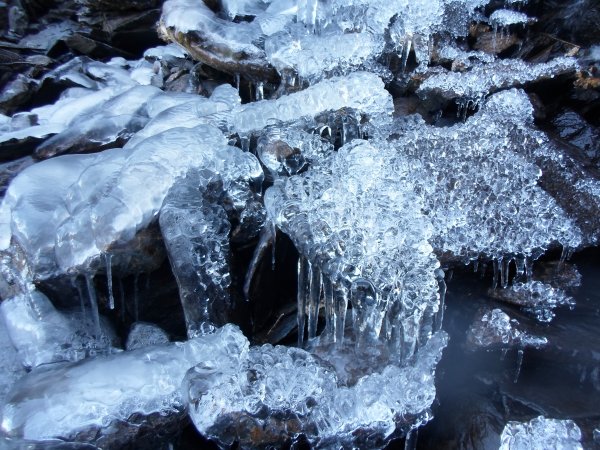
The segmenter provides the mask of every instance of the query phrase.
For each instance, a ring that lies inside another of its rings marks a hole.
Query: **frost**
[[[578,426],[571,420],[548,419],[543,416],[540,416],[524,423],[514,422],[508,422],[501,434],[501,439],[500,450],[539,450],[553,448],[564,450],[579,450],[583,448],[580,443],[582,435]]]
[[[169,343],[169,337],[166,332],[154,324],[141,322],[135,322],[132,326],[128,336],[125,348],[129,351],[147,347]]]

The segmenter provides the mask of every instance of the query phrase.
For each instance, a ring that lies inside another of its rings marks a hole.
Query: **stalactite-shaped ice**
[[[434,272],[439,264],[428,241],[433,230],[428,218],[422,214],[422,200],[413,189],[412,179],[415,175],[411,165],[400,159],[390,164],[397,151],[381,141],[374,145],[362,140],[355,140],[322,160],[309,171],[275,183],[265,194],[265,205],[270,216],[281,229],[292,238],[299,252],[321,271],[325,288],[326,310],[330,325],[329,332],[333,334],[337,316],[335,303],[349,298],[353,308],[356,339],[376,342],[379,338],[391,344],[399,358],[408,358],[423,342],[419,342],[419,330],[431,328],[432,324],[423,323],[439,307],[438,285]],[[328,289],[334,292],[331,306],[327,305]]]

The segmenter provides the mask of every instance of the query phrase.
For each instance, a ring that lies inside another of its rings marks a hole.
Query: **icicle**
[[[335,308],[336,320],[335,329],[336,333],[335,338],[336,343],[341,346],[344,340],[345,325],[348,303],[348,293],[344,286],[340,284],[335,286],[334,294],[335,298]]]
[[[112,255],[109,253],[105,253],[106,273],[108,289],[109,299],[109,308],[113,311],[115,307],[115,303],[113,290],[112,269],[112,261],[111,263]]]
[[[405,439],[405,449],[403,450],[416,450],[417,446],[418,434],[418,428],[412,428],[407,434],[407,435]]]
[[[524,275],[525,271],[525,256],[521,255],[518,255],[515,260],[516,268],[516,277],[521,277]]]
[[[265,224],[260,234],[258,243],[254,250],[254,251],[245,279],[243,290],[246,301],[249,301],[249,295],[251,284],[260,262],[265,254],[270,244],[274,248],[275,237],[273,231],[274,224],[270,222]],[[274,251],[272,264],[274,270]]]
[[[244,134],[239,134],[240,139],[241,149],[245,152],[249,152],[250,146],[250,138],[248,135]]]
[[[570,255],[570,250],[568,246],[564,245],[563,245],[559,263],[557,268],[557,272],[563,269],[564,264],[569,257]]]
[[[473,270],[474,268],[473,272],[476,273],[478,272],[479,268],[479,260],[477,259],[473,261]]]
[[[333,282],[327,277],[323,277],[323,283],[324,297],[326,322],[325,327],[325,334],[328,339],[335,340],[336,334],[335,332],[336,328],[336,320],[334,306],[334,297]]]
[[[308,340],[312,339],[316,337],[318,321],[319,305],[321,293],[321,274],[317,266],[313,265],[311,268],[311,276],[308,303]]]
[[[271,263],[272,271],[275,271],[276,261],[276,249],[277,231],[276,226],[274,221],[272,221],[265,225],[271,227],[272,241],[272,253],[271,257],[272,257]]]
[[[524,351],[521,347],[519,350],[518,348],[517,359],[517,363],[514,378],[512,382],[517,383],[520,373],[523,361]]]
[[[445,303],[445,299],[447,287],[445,281],[445,272],[441,269],[436,269],[436,277],[439,285],[440,303],[439,308],[436,319],[436,326],[438,330],[442,329],[444,315]]]
[[[298,264],[297,300],[297,313],[298,335],[298,347],[303,347],[304,341],[304,335],[306,316],[306,300],[309,281],[309,262],[302,256],[299,257]]]
[[[511,260],[507,258],[503,258],[499,261],[500,269],[501,273],[500,274],[501,284],[502,288],[507,288],[508,284],[508,277],[509,273],[508,272],[510,261]]]
[[[498,265],[499,265],[498,260],[494,259],[493,262],[493,278],[492,289],[496,289],[498,285],[498,270],[499,272]]]
[[[264,83],[261,81],[256,84],[255,91],[255,100],[260,101],[264,99]]]
[[[529,257],[525,257],[525,272],[527,280],[528,283],[532,280],[533,262],[533,258]]]
[[[85,275],[91,310],[92,316],[96,334],[98,337],[101,335],[98,305],[96,293],[95,288],[93,284],[93,276],[89,274]]]
[[[234,76],[236,88],[238,91],[239,94],[240,92],[241,80],[239,72],[238,74],[237,72]]]
[[[412,38],[412,36],[407,36],[403,47],[402,62],[402,72],[405,72],[409,55],[411,50]]]
[[[137,272],[134,277],[134,315],[135,321],[139,321],[139,275]]]

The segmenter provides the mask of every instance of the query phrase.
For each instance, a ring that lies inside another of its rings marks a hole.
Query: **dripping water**
[[[122,278],[118,279],[119,284],[120,300],[121,314],[121,318],[122,322],[125,322],[125,292]]]
[[[135,321],[139,321],[139,273],[136,273],[134,277],[134,317]]]

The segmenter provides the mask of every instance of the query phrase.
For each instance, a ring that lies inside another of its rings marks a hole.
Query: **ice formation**
[[[567,57],[560,57],[545,63],[532,64],[519,60],[499,60],[481,65],[476,65],[466,72],[456,72],[444,71],[436,73],[429,77],[418,87],[417,94],[423,98],[433,97],[448,100],[457,100],[469,101],[479,104],[490,93],[512,87],[518,87],[530,82],[544,78],[550,78],[577,70],[578,64],[576,59]]]
[[[502,432],[500,450],[539,450],[553,448],[567,450],[581,450],[583,448],[580,442],[582,435],[581,430],[573,421],[569,420],[548,419],[543,416],[540,416],[524,423],[516,422],[509,422]]]
[[[264,175],[258,161],[252,154],[226,147],[215,152],[215,160],[221,165],[210,172],[206,166],[201,170],[191,171],[170,190],[163,203],[160,214],[160,227],[167,249],[173,271],[177,280],[189,336],[209,331],[214,327],[227,323],[231,300],[229,290],[231,281],[230,268],[231,259],[229,243],[231,229],[229,217],[223,205],[226,197],[236,207],[243,209],[248,205],[244,201],[252,199],[252,187],[260,186]]]
[[[145,421],[172,421],[181,416],[185,406],[180,390],[181,383],[187,370],[198,363],[207,364],[224,371],[237,370],[240,356],[247,352],[248,342],[236,326],[228,325],[211,334],[181,343],[145,348],[87,360],[79,363],[63,365],[41,371],[32,372],[19,381],[8,396],[8,400],[2,411],[1,430],[11,437],[37,440],[58,439],[92,441],[101,446],[110,444],[112,438],[122,446],[143,428]]]
[[[167,344],[169,341],[169,337],[167,333],[159,327],[151,323],[135,322],[132,326],[129,333],[125,347],[128,350],[136,350],[142,348],[156,345]]]
[[[114,252],[113,265],[120,267],[118,250],[132,241],[138,231],[145,229],[156,218],[168,191],[178,178],[194,167],[216,172],[222,170],[224,161],[235,164],[236,158],[216,156],[216,152],[238,154],[240,163],[244,168],[250,156],[243,156],[240,150],[226,145],[226,139],[219,130],[206,124],[192,128],[172,128],[149,138],[130,148],[108,150],[98,154],[63,156],[39,163],[22,172],[9,187],[2,208],[5,214],[2,220],[8,237],[12,233],[15,243],[21,246],[36,277],[43,278],[52,276],[59,272],[95,270],[100,266],[99,258],[102,254]],[[235,170],[227,170],[227,174],[246,175]],[[156,180],[149,185],[144,182],[149,179]],[[131,258],[126,251],[121,257]]]
[[[301,349],[267,345],[251,348],[242,360],[240,366],[226,371],[215,365],[203,363],[189,370],[183,385],[184,394],[188,401],[191,418],[202,433],[217,440],[222,445],[227,446],[238,440],[242,446],[257,446],[274,445],[302,432],[318,448],[327,448],[331,445],[381,445],[397,426],[412,427],[411,418],[427,415],[427,410],[435,398],[434,371],[447,339],[444,332],[435,334],[416,354],[410,365],[402,367],[392,364],[388,365],[379,373],[365,375],[352,385],[341,383],[334,369],[319,358]],[[367,431],[369,441],[362,441],[361,433],[354,433],[359,429]]]
[[[532,336],[523,331],[519,330],[519,322],[501,310],[496,308],[492,310],[482,311],[482,315],[478,315],[473,324],[467,332],[467,343],[475,349],[481,348],[486,349],[494,347],[509,347],[516,346],[521,348],[530,346],[538,348],[547,344],[547,338],[543,337]]]
[[[492,25],[496,27],[506,27],[512,25],[522,24],[526,24],[533,20],[524,13],[516,11],[505,9],[500,9],[495,11],[490,15],[489,20]]]
[[[33,368],[46,364],[68,361],[76,361],[89,357],[118,351],[117,337],[107,320],[98,316],[97,305],[92,305],[92,312],[82,311],[64,313],[57,310],[46,296],[38,291],[33,291],[26,294],[4,300],[0,305],[1,315],[12,343],[17,350],[19,358],[24,367]]]
[[[370,117],[381,120],[387,116],[391,116],[393,109],[392,98],[384,88],[384,84],[377,75],[366,72],[357,72],[344,77],[337,77],[322,81],[299,92],[283,96],[275,100],[265,100],[243,105],[235,109],[229,120],[230,129],[241,134],[247,134],[253,131],[258,131],[275,122],[288,122],[297,121],[307,116],[313,117],[320,113],[347,108],[355,109]]]
[[[523,310],[532,314],[539,322],[550,322],[554,317],[554,309],[561,306],[574,306],[574,300],[561,289],[539,281],[532,280],[527,282],[517,282],[506,289],[496,293],[496,298],[511,303],[521,306]]]

